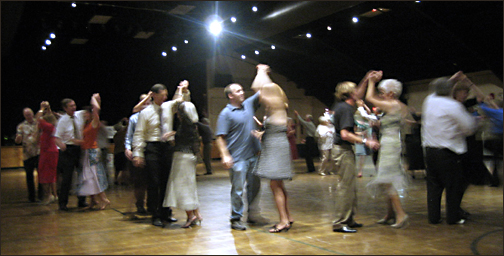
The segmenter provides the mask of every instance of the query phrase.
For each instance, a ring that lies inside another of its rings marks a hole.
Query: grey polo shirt
[[[255,112],[259,107],[259,94],[257,93],[243,101],[241,109],[229,104],[220,112],[217,123],[216,131],[215,135],[218,136],[224,135],[225,137],[228,149],[235,162],[248,159],[256,155],[260,150],[260,141],[252,135],[251,131],[258,128],[253,118]]]

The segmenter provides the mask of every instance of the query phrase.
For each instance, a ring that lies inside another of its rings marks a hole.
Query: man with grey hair
[[[422,114],[422,145],[425,149],[426,155],[427,191],[428,221],[432,224],[436,224],[441,222],[441,201],[443,190],[446,190],[446,218],[448,224],[463,224],[466,220],[462,218],[460,206],[464,189],[462,155],[467,151],[466,136],[473,134],[477,127],[475,119],[466,111],[463,105],[452,97],[452,90],[455,83],[447,78],[443,77],[432,81],[430,86],[436,91],[424,99]]]
[[[313,156],[316,155],[317,150],[317,145],[314,138],[316,134],[316,127],[313,121],[313,117],[309,114],[305,115],[305,119],[304,120],[295,109],[294,112],[301,125],[303,126],[306,132],[305,143],[306,147],[305,148],[305,156],[306,164],[308,169],[308,173],[315,172],[315,169],[313,161]]]

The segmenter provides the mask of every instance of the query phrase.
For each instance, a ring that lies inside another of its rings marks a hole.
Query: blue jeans
[[[243,215],[244,203],[242,198],[245,182],[247,182],[247,191],[248,211],[258,212],[258,209],[250,209],[253,202],[257,207],[258,201],[258,197],[256,202],[255,200],[260,188],[260,178],[252,173],[252,171],[256,163],[257,157],[255,156],[248,159],[235,162],[230,170],[230,177],[232,186],[231,189],[231,203],[232,209],[231,216],[231,220],[240,220]]]

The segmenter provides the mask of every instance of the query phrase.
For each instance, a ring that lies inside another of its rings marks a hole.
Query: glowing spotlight
[[[331,26],[327,26],[327,30],[330,31],[332,30]]]
[[[242,60],[243,59],[246,59],[246,56],[245,55],[241,55]]]
[[[422,1],[415,1],[416,3],[420,3]]]
[[[307,33],[306,36],[307,38],[311,38],[313,36],[309,33]]]
[[[72,2],[71,5],[74,9],[76,6],[77,6],[75,2]]]
[[[253,52],[257,55],[259,55],[259,51],[257,50],[256,50]]]
[[[356,17],[353,17],[352,20],[355,24],[356,23],[360,20]]]
[[[171,51],[175,51],[173,52],[177,51],[177,47],[173,46],[171,49],[173,50]]]
[[[188,40],[184,40],[184,43],[187,44],[190,42]]]
[[[234,17],[231,17],[230,19],[232,23],[234,23],[238,20]]]
[[[222,30],[222,27],[220,22],[218,21],[213,21],[209,26],[209,30],[213,35],[218,36]]]
[[[50,36],[51,39],[55,39],[56,37],[57,36],[53,33],[51,33]]]
[[[45,41],[46,46],[47,45],[51,45],[51,41],[48,39],[46,40]]]
[[[164,51],[160,54],[165,57],[167,56],[167,53]]]
[[[259,9],[255,6],[253,6],[252,9],[253,12],[257,12],[258,10]]]
[[[46,46],[42,46],[41,49],[45,51],[47,48]]]
[[[271,45],[271,49],[274,49],[272,50],[276,49],[275,45]]]

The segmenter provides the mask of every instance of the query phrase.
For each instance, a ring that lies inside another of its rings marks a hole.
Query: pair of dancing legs
[[[396,223],[391,226],[397,228],[401,228],[406,225],[408,220],[408,216],[405,212],[400,201],[399,195],[398,195],[397,191],[393,188],[391,184],[382,184],[383,191],[386,191],[387,195],[387,200],[386,198],[387,206],[387,213],[384,218],[378,221],[377,223],[382,224],[387,224],[389,220],[395,219]]]
[[[54,201],[58,198],[57,193],[56,181],[51,183],[43,183],[39,184],[42,186],[43,191],[44,199],[42,202],[42,204],[46,205]]]
[[[284,185],[283,180],[270,180],[270,187],[272,191],[274,197],[278,212],[279,212],[280,222],[272,227],[269,231],[271,233],[275,233],[290,229],[291,225],[294,222],[292,217],[290,216],[288,204],[287,193]]]
[[[184,228],[188,228],[193,225],[195,225],[202,222],[200,221],[204,220],[199,212],[199,209],[194,209],[196,210],[186,210],[187,219],[186,223],[181,227]]]
[[[109,204],[110,206],[110,201],[107,197],[104,191],[95,195],[91,195],[91,202],[88,207],[84,208],[87,209],[92,209],[94,206],[99,205],[99,209],[102,210],[104,210]]]

